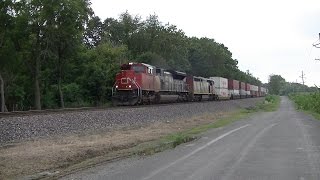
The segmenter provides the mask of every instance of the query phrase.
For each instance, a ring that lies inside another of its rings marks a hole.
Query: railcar
[[[252,85],[250,85],[250,91],[251,97],[258,97],[259,96],[258,93],[258,86]]]
[[[231,96],[228,89],[228,79],[221,77],[211,77],[208,79],[210,79],[215,82],[214,83],[215,90],[217,97],[218,100],[222,99],[227,100],[231,98]]]
[[[249,83],[245,83],[245,87],[246,97],[247,98],[251,97],[251,88],[250,90],[251,86]]]
[[[188,77],[187,75],[187,81],[189,96],[188,100],[191,101],[214,100],[217,100],[218,97],[215,91],[214,85],[214,81],[210,79],[206,78],[189,75]]]
[[[240,98],[246,98],[247,95],[246,90],[245,82],[239,82],[239,86]]]
[[[237,80],[228,79],[228,85],[229,93],[231,97],[229,98],[234,99],[239,99],[240,97],[239,85],[239,81]]]

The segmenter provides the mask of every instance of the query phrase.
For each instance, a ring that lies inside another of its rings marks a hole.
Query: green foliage
[[[246,110],[249,112],[257,112],[261,111],[270,112],[275,111],[279,108],[280,102],[280,97],[276,95],[267,95],[264,101],[258,104],[256,105],[258,106],[247,108]]]
[[[320,114],[320,93],[318,92],[314,92],[316,93],[293,93],[288,96],[297,104],[297,108],[300,109],[313,112]]]
[[[127,53],[127,48],[124,46],[113,46],[109,43],[103,43],[96,47],[97,48],[92,49],[87,52],[87,61],[84,65],[84,69],[83,73],[81,77],[81,81],[83,85],[83,88],[87,90],[86,96],[88,97],[90,101],[97,105],[104,104],[109,97],[110,99],[111,93],[111,87],[113,86],[115,74],[119,71],[120,64],[127,62],[126,57]]]
[[[315,87],[309,87],[305,85],[298,83],[294,83],[286,82],[284,86],[282,86],[280,91],[280,95],[289,95],[290,93],[305,92],[316,92],[317,90],[317,88]]]
[[[281,88],[285,85],[285,79],[283,78],[279,75],[270,75],[269,79],[268,90],[269,88],[269,93],[272,94],[276,95],[280,95]]]

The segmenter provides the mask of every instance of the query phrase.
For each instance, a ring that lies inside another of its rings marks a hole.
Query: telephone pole
[[[302,72],[301,76],[299,76],[302,80],[303,85],[305,85],[305,75],[303,71]]]

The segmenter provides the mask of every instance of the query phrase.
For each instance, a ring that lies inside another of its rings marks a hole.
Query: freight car
[[[251,97],[258,97],[259,96],[258,93],[258,86],[252,85],[250,85],[250,89]]]
[[[240,97],[239,85],[239,81],[230,79],[228,79],[228,87],[231,100],[232,99],[239,99]]]
[[[211,100],[245,98],[255,96],[265,96],[267,92],[267,89],[259,86],[254,86],[244,82],[240,82],[236,80],[231,80],[221,77],[215,77],[207,78],[189,75],[184,72],[160,68],[144,63],[129,63],[121,65],[121,71],[116,76],[114,85],[112,89],[112,100],[114,105],[131,105],[155,103],[185,101],[194,101]]]
[[[228,88],[228,79],[221,77],[210,77],[209,79],[213,80],[214,82],[215,89],[217,96],[218,101],[220,99],[230,99],[231,96],[230,96]]]
[[[246,87],[245,83],[246,84],[245,82],[240,82],[239,84],[240,98],[246,98],[247,96]]]

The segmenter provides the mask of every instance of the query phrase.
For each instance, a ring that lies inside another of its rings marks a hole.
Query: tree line
[[[124,12],[117,18],[109,18],[102,20],[94,14],[89,0],[1,0],[0,5],[0,73],[1,111],[22,110],[49,108],[56,108],[88,106],[100,106],[109,102],[115,75],[119,70],[121,64],[131,61],[148,63],[160,67],[182,71],[203,77],[218,76],[235,79],[258,85],[262,83],[248,71],[244,72],[238,69],[238,60],[232,58],[232,53],[225,45],[209,38],[187,37],[184,31],[169,23],[163,23],[159,20],[158,16],[154,14],[144,19],[137,15],[132,15],[128,12]]]
[[[265,85],[268,89],[270,94],[279,95],[288,95],[294,93],[300,93],[315,92],[319,92],[319,91],[318,87],[310,87],[306,85],[301,84],[296,82],[287,82],[281,75],[277,75],[273,74],[269,76],[269,83]]]

